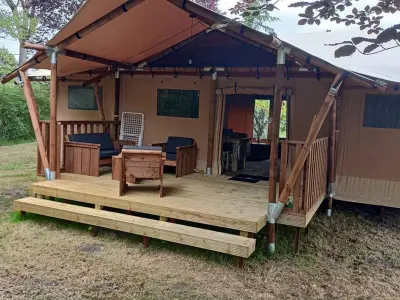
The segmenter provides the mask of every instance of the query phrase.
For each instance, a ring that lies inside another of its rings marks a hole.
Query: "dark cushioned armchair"
[[[172,166],[176,167],[176,177],[179,177],[194,173],[196,165],[196,150],[197,146],[193,138],[180,137],[170,136],[166,143],[157,143],[152,146],[160,146],[166,154],[166,160],[163,164],[167,166]]]
[[[102,165],[112,164],[112,157],[121,154],[120,146],[118,141],[113,141],[109,133],[104,133],[73,134],[67,136],[64,145],[64,160],[65,172],[72,173],[94,176],[99,176],[99,167]]]

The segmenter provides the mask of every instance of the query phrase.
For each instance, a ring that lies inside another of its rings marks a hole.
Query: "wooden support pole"
[[[115,91],[114,104],[114,108],[113,119],[117,121],[118,119],[119,121],[120,107],[120,96],[121,84],[120,73],[121,72],[117,71],[115,73]]]
[[[335,98],[332,104],[331,113],[330,125],[329,148],[328,171],[329,172],[328,177],[328,206],[327,215],[331,217],[332,211],[333,199],[334,193],[334,189],[336,173],[336,135],[337,113],[337,99]]]
[[[114,68],[123,68],[127,70],[135,70],[134,66],[131,64],[115,61],[100,57],[83,53],[78,52],[69,50],[66,50],[59,53],[60,54],[65,56],[74,58],[86,61],[103,64]]]
[[[22,73],[23,72],[24,72],[43,61],[43,60],[47,59],[47,54],[43,52],[38,52],[35,56],[30,59],[24,64],[20,67],[4,77],[1,82],[2,83],[4,84],[10,81],[18,76],[18,72]]]
[[[52,180],[56,179],[57,161],[57,52],[51,53],[50,62],[51,77],[50,86],[50,152],[49,150],[50,156],[50,179]]]
[[[214,152],[214,136],[215,128],[216,114],[215,116],[216,110],[216,103],[217,99],[216,98],[217,96],[215,91],[217,87],[216,81],[212,79],[211,84],[211,90],[209,106],[209,115],[208,136],[207,161],[207,175],[211,175],[212,173],[213,160]]]
[[[105,120],[105,116],[104,112],[102,98],[101,100],[100,90],[99,86],[97,82],[93,83],[93,84],[95,95],[96,102],[98,107],[99,114],[102,122],[103,121]]]
[[[20,72],[20,75],[23,81],[23,87],[24,93],[27,103],[27,105],[35,135],[37,143],[41,161],[45,171],[45,173],[49,174],[49,162],[47,158],[46,150],[40,126],[38,112],[36,108],[36,100],[35,100],[31,83],[25,72]]]
[[[272,116],[273,120],[270,126],[272,125],[270,140],[270,149],[269,172],[269,193],[268,197],[269,201],[268,218],[267,230],[268,232],[268,250],[270,254],[274,254],[275,250],[275,219],[271,215],[275,206],[277,190],[277,170],[278,152],[279,136],[280,120],[282,100],[281,89],[282,91],[285,62],[285,53],[283,49],[279,49],[277,56],[277,66],[275,84],[273,110]]]
[[[22,47],[26,49],[34,50],[39,51],[44,51],[42,52],[46,51],[47,47],[47,46],[39,44],[36,44],[28,42],[26,42],[26,41],[22,43]]]
[[[327,95],[316,117],[312,123],[305,142],[303,147],[293,166],[292,171],[289,176],[285,187],[280,195],[279,200],[273,212],[273,216],[276,220],[279,216],[284,207],[296,181],[302,169],[307,158],[311,148],[316,139],[319,132],[324,122],[334,100],[343,82],[343,73],[339,73],[341,74],[337,74]]]
[[[95,83],[97,83],[101,81],[104,78],[111,75],[111,73],[109,72],[105,72],[100,74],[99,75],[92,78],[92,79],[85,81],[82,85],[82,87],[87,87]]]

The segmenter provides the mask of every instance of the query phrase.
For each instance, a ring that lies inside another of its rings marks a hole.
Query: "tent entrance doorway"
[[[269,166],[270,146],[268,141],[270,134],[270,115],[273,109],[273,95],[241,95],[230,95],[226,97],[224,117],[224,123],[222,139],[222,168],[224,173],[229,176],[235,176],[240,180],[258,181],[268,180],[269,172]],[[285,97],[282,102],[280,131],[279,136],[282,139],[288,139],[288,103]]]

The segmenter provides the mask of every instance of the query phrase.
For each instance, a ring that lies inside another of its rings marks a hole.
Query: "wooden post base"
[[[148,248],[149,246],[149,238],[145,236],[143,236],[143,244],[144,248]]]
[[[23,219],[25,219],[26,215],[26,212],[24,211],[20,211],[20,217]]]
[[[91,233],[92,237],[97,237],[100,230],[100,228],[96,226],[92,226],[92,228]]]
[[[295,254],[298,254],[299,250],[300,240],[300,235],[301,229],[302,228],[298,227],[296,229],[295,237],[294,235],[293,247]]]
[[[245,261],[245,259],[241,257],[239,258],[238,259],[238,265],[240,269],[244,269]]]

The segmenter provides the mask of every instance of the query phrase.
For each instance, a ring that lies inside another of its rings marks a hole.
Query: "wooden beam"
[[[111,75],[111,72],[105,72],[101,74],[99,74],[99,75],[92,78],[93,79],[88,80],[83,83],[82,82],[82,87],[87,87],[95,83],[97,83],[101,81],[104,78]]]
[[[61,50],[65,49],[67,47],[73,43],[85,37],[85,36],[107,24],[133,8],[138,5],[145,1],[143,0],[129,0],[124,3],[105,15],[86,26],[82,29],[74,33],[62,41],[57,43],[56,47]]]
[[[269,193],[268,195],[269,207],[276,202],[277,178],[277,171],[278,149],[279,138],[280,118],[281,113],[282,97],[281,93],[283,84],[283,80],[285,64],[285,55],[283,50],[279,50],[283,52],[283,59],[278,58],[277,62],[277,66],[275,84],[273,104],[272,123],[271,136],[268,137],[270,141],[270,149],[269,172]],[[268,248],[270,253],[273,254],[275,250],[275,220],[269,216],[268,219],[267,232],[268,230]],[[273,211],[269,208],[269,212]]]
[[[286,203],[288,198],[309,154],[311,148],[316,139],[319,132],[324,122],[334,100],[343,82],[343,73],[337,74],[328,93],[315,119],[312,123],[305,142],[303,147],[298,157],[293,166],[292,171],[289,175],[285,187],[279,197],[279,205],[275,209],[273,214],[274,218],[278,218],[283,208]]]
[[[216,114],[215,116],[216,108],[216,103],[217,99],[216,98],[217,96],[215,91],[217,87],[217,81],[212,80],[211,83],[211,90],[209,106],[209,115],[208,136],[207,161],[207,174],[212,172],[213,159],[214,149],[214,140],[215,124]]]
[[[102,210],[85,207],[29,197],[14,201],[14,209],[18,211],[29,212],[52,217],[101,227],[159,239],[200,248],[207,249],[240,257],[249,257],[255,250],[256,240],[254,239],[226,233],[166,222]]]
[[[100,90],[99,87],[98,82],[93,83],[93,84],[95,95],[96,102],[98,107],[99,114],[102,122],[103,121],[105,120],[105,116],[103,106],[103,104],[101,100]]]
[[[42,161],[42,164],[45,169],[49,170],[49,163],[47,157],[44,141],[41,131],[38,112],[36,108],[36,102],[30,80],[29,79],[25,72],[20,72],[20,75],[23,81],[23,87],[24,93],[27,103],[27,105],[35,135],[38,147],[39,154]]]
[[[51,180],[55,179],[56,175],[57,167],[57,54],[52,52],[50,60],[51,60],[50,67],[51,72],[50,87],[50,152],[50,164]]]
[[[335,98],[332,105],[330,122],[329,143],[328,169],[328,210],[327,212],[328,216],[331,216],[332,210],[334,190],[334,185],[336,178],[336,141],[337,107],[337,99]]]
[[[10,81],[18,76],[18,72],[24,72],[27,70],[40,63],[47,58],[47,54],[43,52],[38,52],[36,55],[29,60],[23,65],[9,74],[4,77],[1,82],[3,84],[4,84]]]
[[[86,61],[88,61],[105,65],[115,68],[123,68],[129,70],[134,69],[134,66],[131,64],[129,64],[112,60],[92,55],[82,53],[74,51],[68,50],[64,50],[66,51],[60,51],[60,54],[65,56],[74,58]]]
[[[116,73],[115,71],[115,76],[114,85],[115,83],[114,89],[115,93],[114,98],[114,108],[113,119],[115,120],[119,120],[120,106],[120,96],[121,84],[120,73],[118,70]]]
[[[22,46],[23,48],[32,50],[41,51],[45,52],[47,48],[47,46],[39,44],[36,44],[28,42],[26,42],[26,41],[22,43]]]

